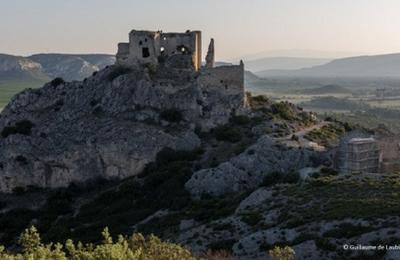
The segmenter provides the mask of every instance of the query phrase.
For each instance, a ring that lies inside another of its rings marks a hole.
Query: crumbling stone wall
[[[200,74],[198,82],[203,91],[207,91],[210,90],[223,92],[227,95],[244,95],[244,67],[242,63],[241,65],[229,66],[223,66],[212,68],[203,68]]]
[[[118,48],[117,59],[116,64],[124,66],[134,66],[138,64],[154,64],[165,63],[173,67],[176,63],[182,70],[182,61],[187,60],[191,61],[187,64],[186,68],[190,69],[199,70],[201,66],[201,31],[188,31],[184,33],[164,33],[160,31],[140,31],[132,30],[129,35],[129,43],[119,43]]]

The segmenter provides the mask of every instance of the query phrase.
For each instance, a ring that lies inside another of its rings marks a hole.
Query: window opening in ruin
[[[160,49],[161,53],[164,53],[165,49],[166,48],[162,47]]]
[[[177,51],[181,52],[183,54],[187,54],[188,53],[188,49],[183,45],[179,45],[178,47],[177,45]]]
[[[145,42],[147,42],[147,38],[145,38]]]
[[[165,37],[163,37],[163,40],[166,41],[168,39]]]
[[[139,45],[142,45],[143,44],[142,41],[139,41]]]
[[[145,58],[149,57],[150,55],[149,48],[145,47],[146,48],[142,48],[142,57]]]

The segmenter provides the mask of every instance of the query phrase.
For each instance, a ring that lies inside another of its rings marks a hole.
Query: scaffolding
[[[343,173],[377,173],[379,170],[380,152],[379,148],[375,139],[371,137],[372,138],[354,138],[349,140],[344,146],[342,152],[341,164],[340,171]]]

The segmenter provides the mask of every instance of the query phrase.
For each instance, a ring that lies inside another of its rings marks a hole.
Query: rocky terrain
[[[313,114],[287,102],[276,103],[263,96],[246,95],[246,106],[242,110],[233,109],[237,96],[226,95],[217,90],[210,89],[205,93],[199,85],[200,76],[197,72],[147,67],[132,69],[110,66],[81,81],[66,82],[58,77],[39,89],[28,89],[15,96],[1,114],[0,123],[0,243],[12,249],[23,228],[33,224],[39,229],[45,241],[63,241],[67,238],[89,242],[99,242],[101,230],[107,225],[113,234],[130,234],[135,231],[147,234],[153,233],[164,239],[185,245],[197,254],[210,250],[225,250],[240,259],[265,258],[269,249],[277,245],[289,245],[295,250],[297,259],[353,258],[357,252],[342,251],[343,243],[373,243],[384,238],[391,244],[398,236],[398,179],[396,175],[340,176],[333,168],[335,146],[342,135],[355,127],[336,121],[318,121]],[[363,252],[370,256],[396,257],[393,251],[383,252]]]
[[[194,131],[197,122],[199,127],[224,120],[222,115],[229,106],[229,98],[222,100],[219,94],[209,95],[206,101],[197,87],[195,75],[191,72],[170,74],[165,79],[164,70],[160,70],[160,75],[155,71],[150,73],[147,69],[140,71],[130,71],[123,68],[111,67],[82,82],[66,83],[59,77],[40,89],[28,89],[16,95],[2,113],[0,123],[2,131],[1,156],[0,191],[9,192],[16,188],[31,186],[52,188],[66,186],[72,182],[80,182],[98,177],[109,179],[115,178],[119,179],[140,173],[146,164],[154,159],[158,151],[165,147],[180,150],[192,150],[198,146],[200,142]],[[207,107],[207,112],[203,112],[203,107]],[[209,106],[220,101],[218,105]],[[171,122],[176,124],[170,128]]]

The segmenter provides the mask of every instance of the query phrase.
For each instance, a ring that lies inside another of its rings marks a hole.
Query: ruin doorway
[[[143,48],[142,49],[142,57],[145,58],[149,57],[150,55],[149,48],[145,47]]]

